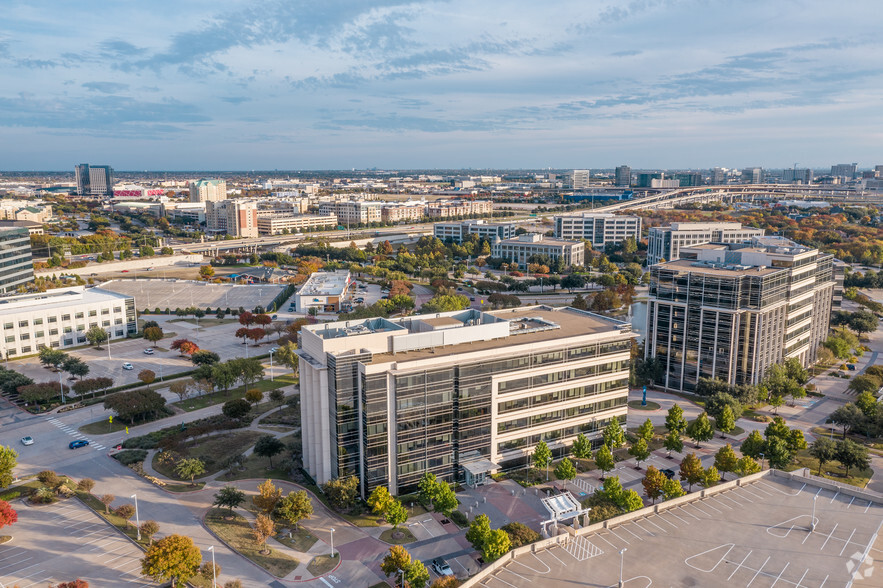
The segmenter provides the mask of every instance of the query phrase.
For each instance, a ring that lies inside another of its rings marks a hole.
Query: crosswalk
[[[597,547],[585,538],[581,536],[576,536],[568,542],[563,548],[578,561],[583,561],[590,558],[595,557],[604,553],[601,549]]]
[[[76,439],[86,439],[89,443],[89,447],[93,448],[97,451],[102,451],[106,449],[106,447],[93,441],[78,431],[56,418],[53,417],[46,419],[51,423],[58,428]]]

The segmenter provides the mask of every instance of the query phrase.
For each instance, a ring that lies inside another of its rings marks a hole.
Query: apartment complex
[[[226,181],[221,179],[200,179],[189,183],[189,195],[190,202],[217,202],[227,199],[227,192]]]
[[[585,249],[583,241],[569,241],[549,238],[537,233],[526,233],[510,239],[502,240],[492,245],[492,256],[516,262],[522,266],[531,262],[527,261],[535,256],[543,256],[554,262],[562,258],[564,265],[584,266],[585,254]]]
[[[6,220],[29,221],[39,223],[44,223],[49,221],[52,217],[53,213],[51,205],[41,204],[37,204],[26,201],[2,201],[0,204],[0,220]]]
[[[219,201],[207,200],[206,205],[206,227],[208,233],[217,234],[225,234],[242,237],[258,237],[257,202],[248,200],[225,200]]]
[[[424,472],[431,472],[444,481],[479,485],[490,472],[523,467],[541,439],[560,457],[581,432],[598,444],[603,428],[614,419],[626,422],[631,330],[629,324],[571,308],[539,306],[488,312],[470,310],[392,319],[379,318],[309,325],[300,330],[298,350],[301,384],[304,468],[319,484],[341,476],[357,475],[363,498],[380,485],[396,495],[413,491]]]
[[[641,218],[636,216],[617,215],[610,213],[601,213],[583,212],[578,214],[557,216],[554,217],[556,238],[568,240],[581,240],[590,242],[593,248],[602,249],[608,244],[619,243],[630,237],[639,242],[641,235]]]
[[[79,164],[75,166],[75,178],[77,185],[77,193],[79,196],[94,197],[112,197],[114,180],[113,168],[109,166],[92,166],[88,164]]]
[[[425,215],[426,204],[422,202],[409,202],[397,204],[386,204],[381,207],[381,219],[383,223],[392,224],[399,222],[414,221],[420,221]]]
[[[498,240],[514,238],[517,227],[514,223],[491,223],[484,220],[466,220],[457,222],[435,223],[433,227],[434,237],[444,241],[449,239],[456,243],[462,243],[473,234],[492,243]]]
[[[29,229],[25,227],[1,227],[0,232],[0,292],[14,292],[20,286],[34,279],[33,263]]]
[[[352,225],[376,223],[382,222],[382,209],[383,203],[379,202],[357,201],[327,201],[319,203],[319,215],[324,216],[334,215],[341,225]]]
[[[796,356],[805,367],[815,360],[818,346],[826,338],[835,284],[832,268],[833,257],[781,237],[753,237],[749,243],[709,243],[681,249],[681,259],[652,266],[645,355],[660,360],[665,368],[664,388],[676,390],[694,390],[700,377],[719,378],[732,385],[760,383],[770,366]]]
[[[426,206],[426,216],[432,219],[441,218],[450,218],[488,215],[492,214],[493,204],[491,201],[478,200],[452,200],[448,201],[442,201]]]
[[[337,216],[331,215],[297,215],[293,216],[274,214],[262,214],[263,211],[258,211],[257,226],[259,234],[264,235],[274,235],[281,234],[287,231],[289,233],[295,233],[311,229],[334,229],[338,224]]]
[[[0,351],[6,357],[36,353],[41,347],[65,348],[86,343],[85,333],[90,327],[98,326],[107,331],[112,339],[121,338],[137,332],[135,304],[133,297],[100,289],[78,286],[50,290],[46,292],[3,297],[0,307],[0,323],[3,327]]]
[[[681,248],[710,242],[721,243],[736,243],[748,241],[752,238],[764,236],[764,230],[744,227],[739,223],[710,223],[676,222],[667,227],[656,227],[650,228],[649,233],[647,264],[651,265],[665,261],[673,261],[679,259]]]

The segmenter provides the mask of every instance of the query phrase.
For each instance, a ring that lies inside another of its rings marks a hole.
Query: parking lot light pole
[[[275,381],[274,380],[273,375],[273,349],[270,349],[269,353],[270,357],[270,370],[271,382]]]
[[[136,518],[137,540],[140,541],[141,539],[140,521],[138,509],[137,494],[134,494],[130,497],[135,500],[135,512]]]
[[[812,509],[812,514],[810,528],[810,532],[813,533],[816,525],[815,520],[815,515],[816,501],[818,497],[818,495],[813,496]]]
[[[216,588],[216,570],[215,561],[214,546],[209,546],[209,550],[212,554],[212,563],[213,581],[212,588]]]
[[[761,470],[765,469],[764,468],[764,462],[765,454],[762,452],[758,453],[761,457],[762,461],[761,466]]]
[[[623,579],[624,556],[624,554],[627,550],[627,548],[623,548],[619,553],[621,556],[620,577],[619,584],[618,583],[619,588],[622,588],[624,584]]]
[[[62,371],[59,366],[58,370],[59,380],[60,389],[61,401],[63,405],[65,403],[63,387],[62,372]]]
[[[331,538],[331,556],[333,560],[335,554],[334,550],[334,546],[333,539],[334,528],[330,528]]]

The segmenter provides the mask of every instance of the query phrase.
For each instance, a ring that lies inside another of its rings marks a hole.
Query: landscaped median
[[[206,515],[204,521],[209,530],[233,550],[239,553],[274,576],[282,578],[296,569],[301,564],[298,560],[280,551],[269,548],[262,549],[255,540],[252,527],[244,516],[235,513],[231,513],[226,509],[212,508]],[[261,551],[270,552],[265,554]]]
[[[186,412],[190,412],[211,406],[225,403],[231,400],[244,398],[248,390],[256,389],[265,394],[278,389],[298,383],[298,378],[291,374],[276,377],[272,380],[266,379],[251,383],[247,386],[243,385],[226,391],[218,391],[190,398],[172,403],[172,406],[178,407]]]

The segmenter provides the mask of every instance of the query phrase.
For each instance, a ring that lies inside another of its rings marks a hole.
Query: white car
[[[154,354],[154,350],[151,348],[147,348],[142,352],[146,355],[152,355]]]
[[[30,436],[26,436],[21,438],[21,443],[26,446],[35,444],[34,443],[34,439]]]
[[[132,370],[135,368],[134,367],[131,363],[127,362],[125,362],[124,364],[123,362],[122,368],[125,370]]]

